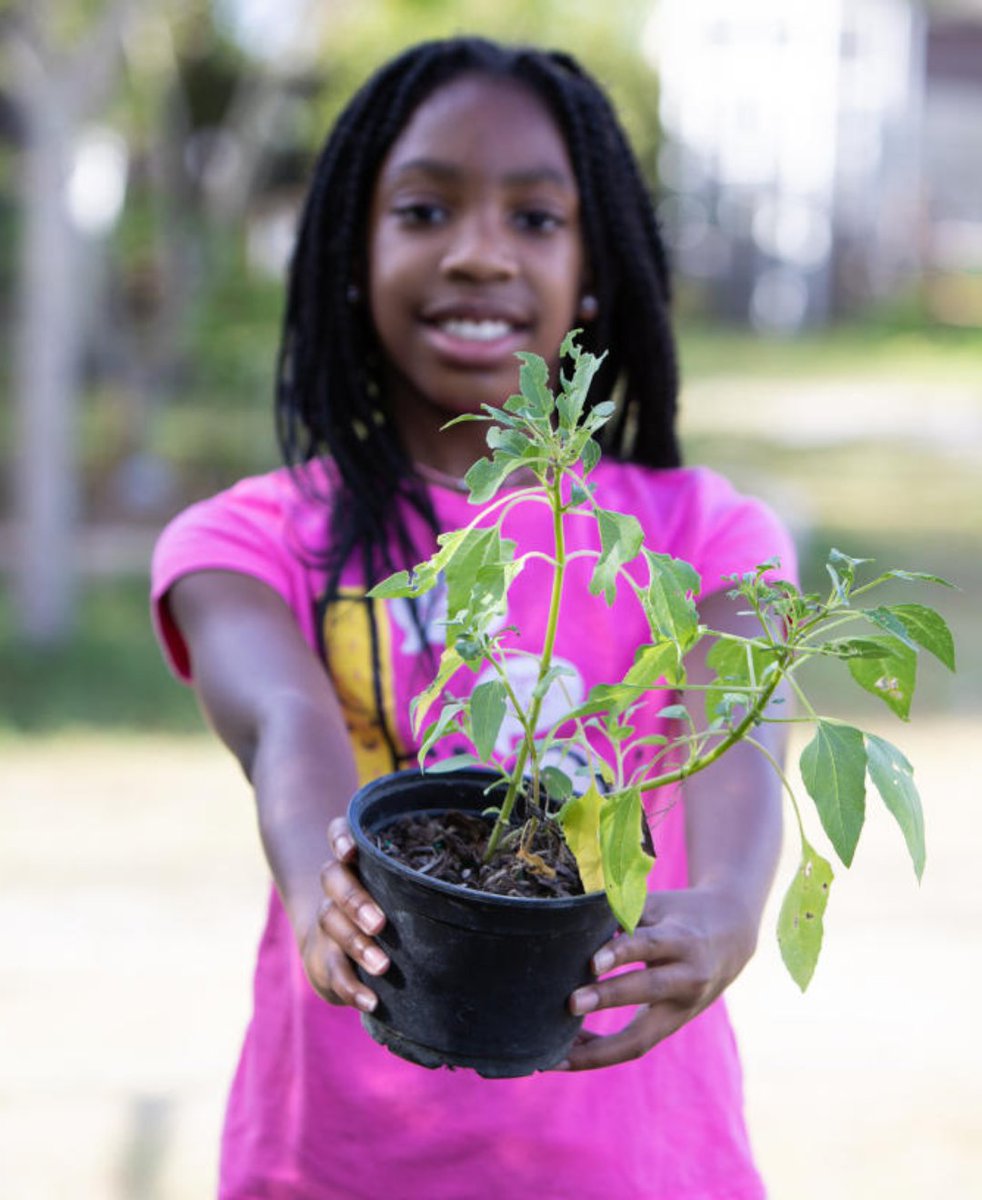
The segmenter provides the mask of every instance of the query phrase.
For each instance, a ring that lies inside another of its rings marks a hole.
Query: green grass
[[[888,374],[943,383],[977,378],[982,360],[982,332],[972,329],[885,319],[845,324],[790,338],[758,337],[739,329],[686,321],[679,322],[679,350],[683,380],[693,381],[724,376],[754,378],[826,378],[833,375],[848,374],[867,379]]]

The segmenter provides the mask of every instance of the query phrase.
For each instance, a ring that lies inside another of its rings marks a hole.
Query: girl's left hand
[[[736,977],[754,952],[757,929],[736,895],[709,887],[695,887],[685,890],[651,893],[635,934],[616,936],[593,956],[593,969],[598,976],[618,967],[638,962],[642,967],[578,989],[570,999],[570,1011],[580,1015],[606,1008],[641,1006],[631,1022],[620,1032],[606,1036],[582,1031],[561,1070],[586,1070],[637,1059],[711,1004]]]

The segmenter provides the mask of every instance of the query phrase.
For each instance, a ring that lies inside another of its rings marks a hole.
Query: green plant
[[[448,595],[446,642],[435,678],[412,708],[422,767],[433,744],[450,733],[465,733],[477,754],[457,755],[429,769],[442,770],[474,762],[492,763],[509,782],[487,845],[489,858],[510,838],[531,863],[531,839],[540,821],[557,821],[576,860],[586,891],[603,890],[623,928],[633,930],[641,916],[652,859],[641,845],[642,794],[701,772],[742,741],[766,754],[790,798],[801,840],[801,861],[781,908],[777,932],[783,959],[799,987],[806,988],[817,961],[833,870],[808,838],[797,796],[782,768],[755,734],[761,725],[778,722],[810,722],[815,733],[800,757],[801,777],[838,859],[850,866],[864,821],[867,776],[899,824],[919,879],[925,865],[922,806],[905,756],[891,743],[814,709],[798,678],[801,668],[815,658],[838,659],[851,679],[906,720],[914,690],[918,648],[927,649],[954,671],[954,646],[946,623],[934,609],[915,603],[868,606],[860,601],[889,580],[947,582],[925,573],[889,569],[862,583],[858,571],[870,562],[832,550],[827,560],[832,587],[824,598],[775,577],[776,561],[731,579],[731,596],[758,619],[760,634],[745,637],[704,626],[694,601],[701,581],[690,563],[647,549],[636,517],[602,508],[588,479],[601,454],[595,435],[615,411],[612,401],[587,406],[588,389],[601,360],[578,349],[573,331],[561,347],[575,367],[553,396],[543,359],[521,354],[520,392],[497,408],[455,419],[487,421],[491,457],[478,460],[466,475],[471,502],[483,509],[467,527],[440,536],[438,552],[411,572],[399,572],[374,588],[377,597],[418,597],[442,583]],[[564,669],[552,660],[567,567],[566,521],[595,519],[599,536],[589,590],[613,605],[618,585],[630,588],[645,612],[651,636],[622,680],[592,688],[585,702],[571,707],[543,733],[537,729],[543,697]],[[555,529],[549,614],[531,704],[523,709],[510,684],[506,661],[517,652],[500,626],[510,585],[530,559],[500,532],[507,513],[525,503],[548,503]],[[677,703],[658,715],[675,721],[676,736],[636,736],[631,717],[647,692],[683,688],[704,693],[704,719]],[[588,785],[578,792],[575,779],[543,758],[575,743],[590,764]],[[494,744],[509,709],[524,733],[511,766],[495,760]],[[698,689],[686,679],[686,655],[708,639],[713,682]],[[495,676],[464,698],[444,693],[461,666],[477,670],[490,664]],[[530,814],[518,835],[511,828],[514,805],[523,794]],[[778,689],[795,696],[799,715],[784,715]],[[628,772],[629,751],[644,745],[644,767]],[[536,483],[498,491],[520,469]],[[599,756],[587,733],[609,745],[609,755]],[[439,714],[424,730],[423,723],[440,698]]]

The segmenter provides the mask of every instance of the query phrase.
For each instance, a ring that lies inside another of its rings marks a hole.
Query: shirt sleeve
[[[260,580],[282,596],[305,627],[303,598],[305,575],[289,547],[287,507],[281,482],[273,476],[244,480],[228,490],[188,508],[166,526],[156,544],[151,567],[151,611],[155,632],[170,670],[185,683],[192,679],[192,666],[186,642],[171,613],[168,600],[170,588],[183,576],[201,571],[220,570],[244,574]],[[309,640],[313,631],[303,628]]]
[[[698,473],[698,499],[694,507],[698,568],[702,581],[702,595],[706,596],[731,586],[728,577],[752,571],[763,563],[773,561],[777,564],[767,576],[797,582],[798,570],[796,549],[790,531],[769,506],[761,500],[740,494],[724,477],[702,468]]]

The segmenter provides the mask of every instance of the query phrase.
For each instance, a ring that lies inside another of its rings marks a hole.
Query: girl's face
[[[532,90],[518,83],[470,73],[440,88],[419,106],[384,160],[374,187],[368,227],[368,297],[372,320],[386,357],[386,394],[410,454],[423,461],[447,460],[450,444],[433,454],[432,433],[452,415],[477,410],[482,403],[498,406],[518,387],[517,350],[533,351],[555,365],[562,337],[574,323],[583,287],[585,266],[577,186],[564,140],[553,118]]]

